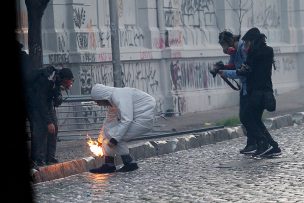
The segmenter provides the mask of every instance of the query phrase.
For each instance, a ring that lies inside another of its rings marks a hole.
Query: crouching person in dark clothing
[[[245,42],[245,48],[247,51],[247,57],[246,62],[241,69],[237,70],[237,74],[247,77],[247,90],[249,97],[249,101],[245,108],[246,116],[243,121],[246,122],[247,129],[254,136],[257,142],[257,149],[253,156],[256,157],[268,157],[282,154],[281,151],[276,140],[275,142],[262,121],[262,115],[265,109],[265,102],[269,102],[265,99],[269,95],[273,95],[272,72],[272,67],[274,64],[274,57],[273,48],[266,45],[266,36],[260,32],[257,28],[252,28],[242,38]]]
[[[100,106],[104,106],[107,107],[107,115],[102,127],[101,132],[98,138],[98,142],[102,145],[103,153],[105,157],[105,162],[101,167],[89,170],[91,171],[89,172],[96,173],[128,172],[138,169],[138,166],[131,156],[127,144],[130,139],[141,136],[152,129],[156,108],[156,101],[152,96],[138,89],[127,87],[121,88],[106,86],[101,84],[97,84],[92,88],[91,95],[92,99]],[[114,164],[114,155],[120,155],[124,166],[117,170]]]
[[[55,108],[61,105],[63,101],[61,91],[67,90],[71,88],[73,81],[73,75],[70,69],[64,68],[58,70],[51,66],[45,68],[34,70],[29,81],[30,81],[28,93],[29,113],[29,119],[31,127],[31,157],[34,167],[57,163],[59,161],[55,158],[56,152],[57,137],[58,129],[56,112]]]

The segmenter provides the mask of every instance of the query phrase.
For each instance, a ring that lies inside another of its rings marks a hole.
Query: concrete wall
[[[156,97],[158,104],[158,110],[164,112],[169,109],[183,113],[189,112],[202,111],[234,105],[238,103],[238,92],[232,90],[219,78],[213,79],[208,71],[214,62],[220,60],[228,61],[228,57],[223,54],[218,43],[218,33],[224,29],[243,34],[251,27],[256,26],[267,36],[268,43],[274,47],[277,69],[273,74],[274,87],[278,94],[303,86],[304,69],[303,65],[304,41],[304,0],[164,0],[118,0],[118,6],[120,47],[124,82],[126,86],[136,87],[145,91]],[[88,95],[93,84],[98,83],[113,85],[113,80],[111,58],[111,48],[109,10],[108,0],[51,0],[44,14],[42,23],[43,47],[43,60],[45,64],[53,64],[71,68],[77,78],[72,90],[72,95]],[[27,49],[27,14],[24,0],[18,0],[19,40],[24,43]]]

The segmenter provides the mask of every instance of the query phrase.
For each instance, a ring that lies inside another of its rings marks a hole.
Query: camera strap
[[[232,79],[236,84],[237,87],[236,87],[225,77],[221,76],[221,77],[232,89],[237,91],[241,90],[241,88],[239,84],[236,80]]]

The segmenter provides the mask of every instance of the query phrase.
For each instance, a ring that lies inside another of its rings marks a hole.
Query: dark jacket
[[[18,53],[18,59],[20,62],[20,66],[22,78],[22,85],[25,101],[24,106],[25,104],[26,113],[28,117],[28,109],[30,105],[30,95],[28,91],[29,90],[28,86],[29,82],[28,80],[33,69],[33,65],[29,56],[25,51],[23,51],[20,49]]]
[[[56,69],[51,67],[47,67],[36,71],[32,76],[29,93],[30,95],[30,111],[34,114],[36,119],[39,119],[46,124],[53,123],[57,123],[57,120],[55,108],[62,104],[62,96],[61,92],[60,87],[57,80],[58,77]]]
[[[253,91],[273,91],[272,77],[272,68],[274,60],[274,57],[273,48],[268,46],[264,43],[263,45],[249,52],[247,58],[246,63],[251,69],[251,71],[246,74],[247,80],[247,89],[249,94]]]

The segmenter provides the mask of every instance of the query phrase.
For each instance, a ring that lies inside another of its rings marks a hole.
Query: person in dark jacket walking
[[[247,86],[246,77],[242,76],[236,74],[236,72],[246,60],[247,56],[244,47],[244,41],[240,39],[240,35],[234,35],[228,31],[224,31],[219,34],[219,43],[222,47],[224,53],[230,55],[229,63],[225,65],[224,70],[219,70],[219,74],[223,77],[233,79],[239,79],[241,82],[239,110],[239,117],[243,127],[244,133],[247,137],[246,144],[244,148],[240,150],[240,154],[253,154],[256,150],[256,142],[255,138],[251,134],[251,132],[247,130],[246,122],[243,122],[243,120],[246,116],[246,112],[244,110],[248,103]]]
[[[253,156],[256,157],[267,157],[281,154],[281,150],[276,141],[275,142],[262,121],[262,116],[265,109],[265,104],[267,95],[273,95],[272,72],[272,68],[274,64],[274,55],[273,48],[266,44],[266,36],[260,32],[258,28],[251,28],[242,38],[245,42],[245,48],[247,52],[247,58],[245,64],[237,72],[238,75],[245,76],[247,79],[247,92],[249,96],[249,101],[245,108],[246,116],[244,120],[247,127],[246,129],[254,136],[257,142],[257,149]]]
[[[34,70],[31,76],[30,83],[28,86],[28,107],[31,129],[31,156],[34,166],[40,166],[57,163],[59,161],[55,158],[57,139],[58,127],[57,123],[56,108],[62,104],[63,100],[61,91],[70,89],[73,83],[73,76],[72,71],[68,68],[63,68],[58,70],[52,66],[48,66],[48,67],[36,70]]]

